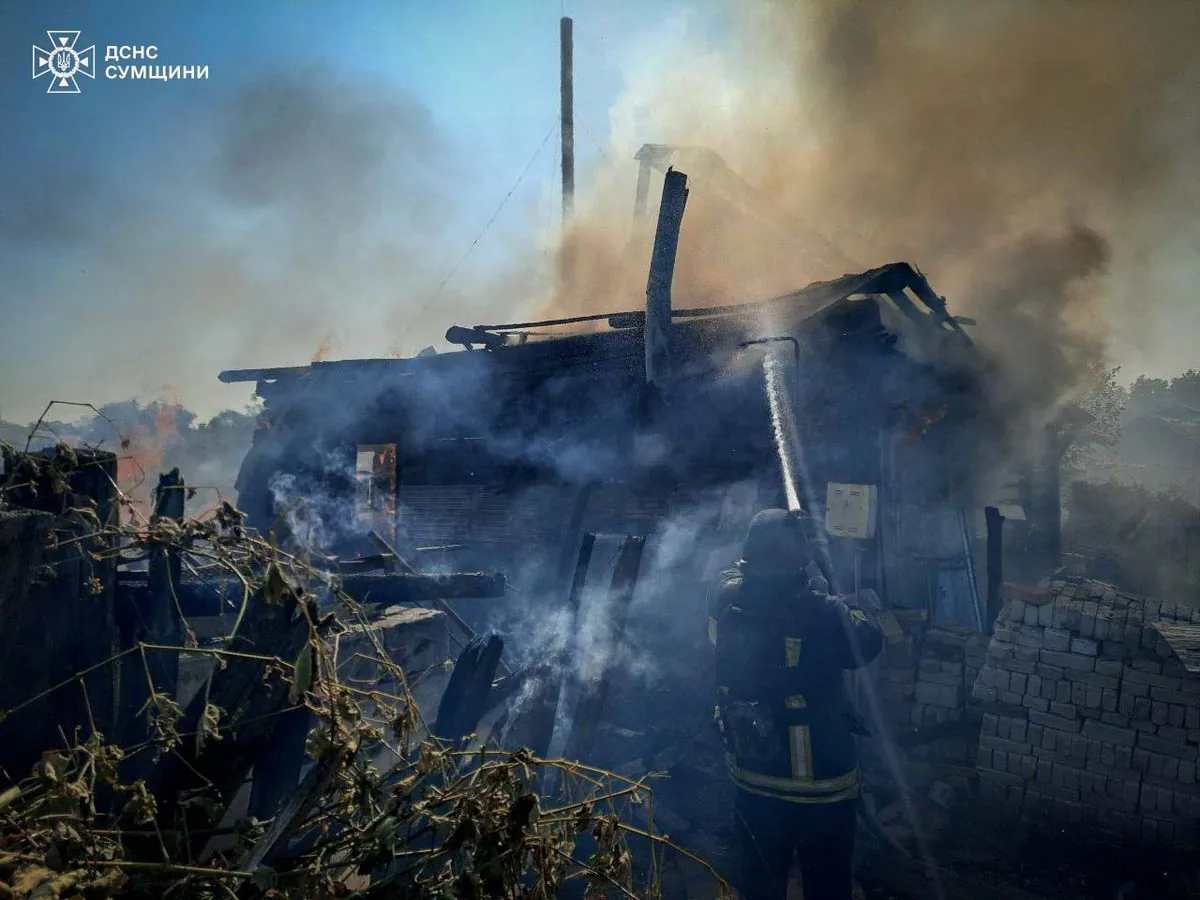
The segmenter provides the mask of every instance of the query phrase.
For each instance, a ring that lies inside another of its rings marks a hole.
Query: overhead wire
[[[526,176],[557,129],[557,123],[552,125],[510,189],[505,195],[491,216],[459,260],[442,280],[428,299],[424,301],[416,311],[417,316],[421,314],[439,298],[446,286],[458,272],[494,223],[504,208],[523,182]]]
[[[592,142],[605,161],[612,167],[613,161],[605,151],[601,143],[590,130],[584,122],[576,122]]]

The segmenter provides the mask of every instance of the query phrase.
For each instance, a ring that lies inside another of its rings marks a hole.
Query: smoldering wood
[[[384,553],[379,553],[348,559],[337,559],[337,570],[344,574],[358,574],[382,571],[388,574],[396,570],[396,558],[390,554]]]
[[[565,676],[553,688],[536,721],[530,723],[532,738],[528,741],[538,755],[547,755],[553,741],[560,710],[568,699],[566,695],[574,686]],[[581,600],[598,535],[589,532],[582,535],[564,608],[570,624],[570,635],[576,635]],[[561,661],[569,667],[572,659],[578,655],[572,646],[572,639],[568,639],[567,657]]]
[[[383,555],[391,558],[391,567],[389,571],[399,570],[402,574],[417,575],[417,570],[405,559],[398,555],[396,548],[374,529],[368,533],[368,538],[381,550]]]
[[[559,557],[554,569],[555,586],[570,582],[574,591],[574,580],[577,576],[580,558],[584,560],[583,565],[585,570],[591,552],[589,547],[587,559],[583,555],[582,545],[588,538],[582,533],[583,525],[595,488],[593,483],[589,482],[578,490],[564,537]],[[593,545],[595,538],[592,534],[591,539]],[[568,594],[568,603],[572,602]]]
[[[651,167],[648,161],[642,159],[639,163],[639,169],[636,190],[634,210],[634,222],[638,222],[645,216],[649,187],[649,180]]]
[[[382,576],[361,576],[343,579],[343,588],[361,602],[389,605],[411,603],[434,606],[449,617],[470,642],[478,637],[473,627],[449,604],[449,599],[504,596],[507,585],[506,577],[498,573],[446,574],[395,573]],[[388,541],[374,532],[373,541],[398,560],[399,555]],[[502,659],[499,666],[507,674],[511,674],[511,670]]]
[[[255,872],[263,865],[269,865],[277,859],[285,855],[290,840],[297,835],[296,829],[308,816],[321,796],[325,794],[337,773],[339,759],[331,753],[316,761],[276,812],[272,806],[271,824],[266,832],[239,861],[235,867],[239,871]],[[242,884],[235,884],[236,891]]]
[[[313,714],[304,707],[298,707],[281,716],[275,728],[263,738],[261,749],[256,750],[252,763],[251,790],[248,809],[249,816],[262,820],[273,818],[282,805],[296,795],[296,787],[303,769],[307,739],[314,722]]]
[[[451,657],[450,619],[446,614],[436,609],[397,606],[390,608],[364,622],[346,625],[347,631],[338,638],[338,675],[344,681],[374,685],[386,696],[403,697],[407,687],[422,710],[434,710],[449,677],[444,665]],[[375,701],[367,700],[364,704],[364,715],[374,715]],[[401,679],[395,668],[384,663],[384,658],[405,673]]]
[[[152,607],[143,611],[147,642],[178,646],[182,644],[184,631],[177,589],[182,582],[183,566],[181,549],[173,546],[159,546],[152,549],[149,564],[149,601]],[[177,467],[159,477],[154,496],[152,524],[166,520],[183,523],[187,487]],[[157,689],[173,695],[178,679],[175,665],[151,665]]]
[[[646,541],[646,537],[629,535],[623,538],[620,544],[609,590],[610,604],[607,608],[608,615],[600,639],[603,643],[601,650],[605,655],[604,667],[595,683],[581,685],[582,691],[572,716],[574,728],[567,742],[567,758],[588,759],[595,741],[596,731],[603,714],[616,662],[624,637],[628,612],[635,590]]]

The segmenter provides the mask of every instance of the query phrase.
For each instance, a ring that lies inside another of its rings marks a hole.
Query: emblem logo
[[[47,94],[78,94],[82,92],[76,77],[80,75],[95,78],[95,45],[80,50],[76,49],[80,31],[47,31],[52,49],[46,50],[34,45],[32,55],[32,75],[34,79],[47,75],[51,77]]]

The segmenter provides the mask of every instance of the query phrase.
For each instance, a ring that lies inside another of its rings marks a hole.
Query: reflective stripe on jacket
[[[882,635],[861,611],[850,609],[840,600],[810,593],[802,578],[759,578],[742,566],[724,575],[710,599],[710,628],[714,631],[719,716],[728,748],[727,761],[730,777],[740,790],[793,803],[828,803],[857,797],[858,775],[853,713],[845,696],[843,672],[867,664],[882,651]]]

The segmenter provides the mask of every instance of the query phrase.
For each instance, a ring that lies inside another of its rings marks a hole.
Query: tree
[[[1063,456],[1063,466],[1078,468],[1090,461],[1101,449],[1113,446],[1121,437],[1121,416],[1130,400],[1130,394],[1117,380],[1119,366],[1109,369],[1097,369],[1094,374],[1091,388],[1082,393],[1073,406],[1086,417],[1086,423]]]
[[[1172,400],[1180,406],[1186,407],[1200,416],[1200,370],[1190,369],[1186,373],[1171,380],[1170,389]]]
[[[1171,384],[1167,379],[1159,378],[1151,378],[1141,374],[1130,388],[1129,397],[1131,406],[1139,411],[1150,412],[1158,411],[1168,405],[1171,399]]]

